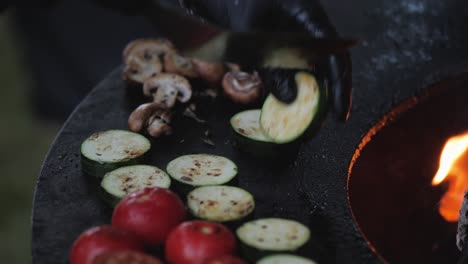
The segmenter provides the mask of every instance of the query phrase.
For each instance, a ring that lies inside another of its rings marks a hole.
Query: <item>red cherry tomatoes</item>
[[[236,240],[233,234],[224,226],[218,223],[203,221],[190,221],[182,223],[178,226],[170,233],[166,242],[165,253],[167,261],[172,264],[201,264],[213,258],[233,254],[236,248]]]
[[[164,264],[160,260],[148,255],[139,252],[131,251],[126,251],[114,252],[106,252],[97,256],[92,263],[93,264],[150,264]]]
[[[112,225],[134,233],[144,242],[149,246],[158,246],[164,243],[170,231],[185,219],[185,208],[183,203],[177,195],[169,190],[155,187],[156,188],[147,188],[141,191],[131,194],[120,201],[114,210],[112,218]]]
[[[70,264],[91,264],[94,258],[101,253],[109,251],[126,250],[130,250],[143,251],[143,245],[134,235],[127,231],[110,226],[98,226],[90,229],[81,234],[75,242],[72,248],[70,256]]]
[[[246,262],[239,258],[234,256],[228,255],[223,255],[225,256],[217,257],[213,258],[203,263],[206,264],[247,264]]]

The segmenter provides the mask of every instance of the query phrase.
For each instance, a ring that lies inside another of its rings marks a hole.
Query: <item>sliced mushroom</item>
[[[138,132],[142,131],[145,126],[146,126],[147,122],[152,115],[161,108],[161,105],[157,103],[151,102],[153,103],[146,103],[141,105],[134,110],[130,115],[128,121],[128,125],[130,130],[134,132]]]
[[[139,39],[132,41],[128,43],[123,52],[123,58],[124,62],[133,55],[138,54],[147,50],[160,56],[170,52],[176,52],[176,48],[173,45],[169,40],[160,38],[161,39]],[[162,57],[159,58],[162,59]]]
[[[183,103],[187,102],[191,99],[192,93],[191,86],[187,79],[179,75],[170,73],[162,73],[157,76],[148,80],[144,84],[143,89],[145,96],[153,96],[153,101],[162,105],[167,108],[170,108],[174,106],[176,101],[177,100]]]
[[[224,92],[227,96],[229,98],[234,102],[242,104],[250,104],[256,102],[260,98],[262,91],[262,82],[257,72],[255,72],[252,74],[240,71],[232,71],[225,74],[222,81],[222,84]]]
[[[134,41],[133,41],[127,45],[123,52],[123,59],[125,66],[123,73],[123,79],[132,82],[143,83],[148,79],[155,76],[163,70],[162,57],[165,53],[171,53],[175,52],[175,49],[169,41],[162,39],[139,39]]]
[[[178,54],[174,52],[170,53],[166,53],[164,57],[164,68],[165,72],[174,73],[182,75],[191,78],[197,77],[197,72],[196,72],[193,64],[191,59],[181,56]]]
[[[150,136],[154,137],[158,137],[171,134],[172,133],[172,129],[170,125],[169,125],[172,120],[172,114],[169,109],[161,109],[157,111],[149,118],[147,131]]]

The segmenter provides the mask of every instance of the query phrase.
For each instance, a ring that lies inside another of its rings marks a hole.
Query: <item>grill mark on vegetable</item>
[[[193,182],[193,178],[192,180],[191,178],[186,176],[182,176],[181,179],[181,180],[189,182]]]

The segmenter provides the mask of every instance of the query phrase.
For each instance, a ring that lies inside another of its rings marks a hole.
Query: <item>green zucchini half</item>
[[[255,204],[253,196],[247,191],[237,187],[229,186],[205,186],[194,189],[187,196],[187,205],[190,211],[195,217],[211,221],[223,222],[230,221],[234,221],[245,218],[247,216],[254,210]]]
[[[81,157],[82,169],[86,174],[102,178],[106,173],[123,166],[132,165],[142,162],[144,156],[152,146],[149,140],[140,134],[122,130],[110,130],[96,133],[87,138],[81,145]]]
[[[288,104],[281,102],[272,94],[268,95],[262,107],[260,120],[260,124],[264,132],[271,141],[280,144],[291,142],[303,135],[314,122],[321,120],[321,108],[326,107],[326,91],[320,87],[316,79],[311,73],[304,71],[300,71],[295,74],[294,78],[298,89],[296,98],[292,103]]]
[[[145,188],[154,187],[169,188],[171,183],[170,177],[163,171],[157,167],[146,165],[133,165],[119,168],[106,174],[101,182],[101,186],[105,201],[109,202],[111,206],[115,206],[123,197],[131,193],[139,191]]]
[[[287,252],[294,252],[306,244],[310,239],[310,230],[302,224],[296,221],[279,218],[265,218],[247,222],[236,230],[237,236],[241,242],[241,251],[245,257],[254,262],[263,257],[271,254],[275,254]]]
[[[265,257],[258,261],[257,264],[316,264],[316,262],[306,258],[294,255],[286,254],[276,254],[278,255],[273,255]]]

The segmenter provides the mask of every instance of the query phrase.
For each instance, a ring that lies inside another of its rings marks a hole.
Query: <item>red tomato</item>
[[[101,253],[109,251],[126,250],[144,251],[143,245],[134,235],[129,232],[110,226],[98,226],[90,229],[81,234],[75,242],[72,248],[70,256],[70,264],[91,264],[94,258]]]
[[[153,257],[139,252],[131,251],[121,251],[117,252],[105,252],[101,254],[94,258],[93,264],[164,264],[158,259]]]
[[[236,240],[233,234],[224,226],[218,223],[203,221],[189,221],[181,224],[170,233],[166,242],[165,250],[166,260],[172,264],[201,264],[212,258],[219,257],[225,255],[233,254],[236,247]]]
[[[131,194],[120,201],[113,212],[112,221],[112,225],[132,232],[136,235],[149,246],[159,246],[165,241],[169,232],[185,219],[185,208],[183,203],[178,196],[169,190],[155,187],[156,188],[147,188],[141,191]]]
[[[225,256],[217,257],[213,258],[203,263],[206,264],[247,264],[246,262],[239,258],[234,256],[228,255],[223,255]]]

